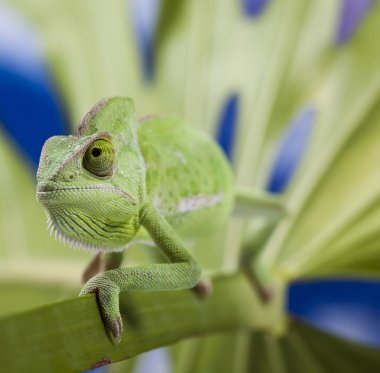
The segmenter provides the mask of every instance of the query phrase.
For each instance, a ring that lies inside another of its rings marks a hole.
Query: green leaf
[[[15,6],[38,27],[45,52],[49,61],[59,87],[63,94],[72,119],[72,129],[76,128],[81,117],[98,101],[103,97],[120,95],[134,97],[137,102],[140,95],[139,90],[142,85],[140,81],[140,74],[134,38],[134,31],[127,12],[125,1],[117,0],[110,2],[99,2],[95,6],[91,0],[84,0],[79,3],[72,0],[65,1],[57,0],[34,0],[27,2],[20,0],[13,0],[9,3]]]
[[[288,369],[293,372],[345,372],[349,373],[368,372],[376,372],[380,364],[380,357],[379,350],[344,340],[314,328],[300,321],[294,320],[290,328],[288,337],[282,339],[281,344]],[[298,370],[294,368],[298,366]]]
[[[298,179],[294,182],[288,197],[288,208],[295,218],[285,220],[274,233],[263,253],[261,259],[264,264],[275,267],[277,271],[287,278],[295,278],[307,275],[334,274],[334,268],[342,268],[345,257],[361,249],[360,241],[375,233],[374,223],[377,215],[373,206],[378,197],[379,176],[375,166],[378,159],[377,145],[380,134],[377,124],[379,113],[377,109],[380,89],[380,73],[378,67],[380,60],[380,52],[372,35],[379,30],[380,7],[376,4],[355,36],[349,44],[333,51],[328,64],[315,92],[311,97],[319,110],[316,126],[318,133],[313,142],[310,154]],[[348,272],[352,274],[362,272],[359,264],[356,269],[352,266]],[[365,250],[362,258],[374,255],[375,251]]]
[[[340,338],[317,329],[306,324],[300,320],[292,320],[288,331],[284,336],[276,337],[267,333],[259,332],[254,333],[251,338],[249,371],[256,371],[261,373],[285,372],[304,373],[347,372],[351,373],[366,372],[376,372],[380,363],[380,355],[378,349],[360,345]]]
[[[246,347],[249,336],[249,331],[219,333],[213,334],[200,339],[193,339],[180,343],[181,350],[174,359],[173,372],[180,373],[192,373],[214,371],[222,373],[227,373],[231,372],[238,373],[245,372],[246,360]],[[176,346],[175,350],[179,349]]]
[[[282,309],[281,304],[262,304],[249,283],[243,275],[215,278],[213,295],[207,299],[200,299],[192,290],[171,292],[133,292],[123,293],[121,297],[121,307],[125,329],[123,339],[119,345],[114,346],[106,336],[98,311],[94,295],[71,299],[0,320],[0,361],[8,373],[26,371],[33,372],[74,372],[89,369],[102,359],[108,359],[114,362],[122,360],[148,350],[172,343],[184,338],[217,331],[253,327],[263,327],[279,319]]]

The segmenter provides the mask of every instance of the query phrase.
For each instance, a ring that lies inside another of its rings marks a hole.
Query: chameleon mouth
[[[42,201],[53,197],[65,192],[72,191],[80,192],[87,191],[107,191],[121,195],[128,198],[128,200],[134,203],[134,199],[129,194],[122,190],[116,187],[101,184],[97,185],[88,186],[66,187],[58,187],[51,184],[39,184],[37,187],[37,191],[36,195],[38,200]]]
[[[50,197],[58,190],[57,188],[50,184],[38,184],[37,186],[37,190],[36,195],[38,200],[42,200]]]
[[[37,187],[37,193],[47,193],[55,191],[57,188],[55,187],[51,184],[38,184]]]

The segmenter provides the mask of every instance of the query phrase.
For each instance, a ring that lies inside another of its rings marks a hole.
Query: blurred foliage
[[[141,2],[116,0],[109,2],[46,0],[10,0],[9,4],[36,27],[56,83],[62,95],[73,130],[83,114],[99,99],[105,96],[126,95],[134,99],[139,115],[177,112],[187,118],[188,122],[213,136],[219,133],[226,104],[235,99],[234,140],[230,153],[237,184],[264,190],[275,171],[295,176],[287,181],[284,195],[290,214],[272,229],[262,229],[263,221],[247,222],[232,220],[225,232],[197,243],[193,252],[207,272],[234,271],[238,268],[242,243],[256,244],[256,260],[275,282],[287,285],[301,278],[331,277],[347,275],[359,278],[379,276],[379,179],[377,169],[380,159],[379,140],[380,51],[376,37],[380,27],[380,5],[363,0],[367,13],[345,37],[339,36],[347,4],[353,1],[270,1],[257,7],[257,11],[247,11],[249,1],[183,0],[175,2],[162,0],[155,33],[149,36],[151,50],[141,47],[136,22]],[[0,180],[0,233],[0,273],[3,314],[30,308],[75,294],[79,288],[79,274],[91,255],[66,249],[47,235],[44,214],[35,201],[33,179],[5,135],[0,135],[0,155],[3,160],[3,176]],[[172,350],[174,371],[278,372],[375,371],[379,364],[376,351],[339,340],[295,321],[278,336],[278,324],[259,332],[242,331],[183,342]],[[291,144],[281,147],[284,131],[303,131],[308,126],[307,136],[289,136],[303,143],[292,145],[300,149],[297,157],[281,171],[281,162],[293,148]],[[149,260],[149,249],[134,248],[126,255],[129,262]],[[145,57],[140,52],[150,56],[149,75],[141,61]],[[302,114],[306,108],[314,113],[304,121]],[[266,234],[258,240],[259,231]]]

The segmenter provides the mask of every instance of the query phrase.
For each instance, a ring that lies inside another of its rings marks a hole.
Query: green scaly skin
[[[79,295],[96,293],[104,325],[116,343],[120,342],[123,327],[119,309],[119,293],[126,290],[159,291],[194,287],[199,282],[201,270],[186,248],[183,239],[198,237],[222,226],[230,215],[233,202],[232,172],[221,150],[212,140],[175,117],[161,118],[150,118],[139,124],[135,120],[134,108],[131,99],[118,97],[102,100],[92,108],[82,121],[75,135],[51,137],[44,145],[37,174],[37,198],[45,207],[50,227],[60,239],[69,244],[98,252],[122,251],[133,239],[142,227],[171,263],[141,265],[136,267],[113,269],[97,275],[86,283]]]

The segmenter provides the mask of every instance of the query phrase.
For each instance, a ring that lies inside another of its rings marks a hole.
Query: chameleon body
[[[185,239],[198,237],[222,226],[230,214],[233,201],[233,178],[229,164],[218,146],[206,136],[175,117],[159,118],[148,118],[140,123],[136,122],[133,104],[130,99],[117,97],[103,100],[96,104],[83,119],[75,135],[51,137],[44,145],[37,174],[37,198],[44,206],[48,216],[49,225],[59,238],[73,246],[104,252],[123,250],[141,230],[145,231],[168,259],[168,263],[150,264],[111,270],[99,274],[88,281],[80,294],[96,293],[101,314],[107,331],[112,335],[115,342],[120,340],[122,333],[122,323],[119,310],[119,292],[127,290],[170,290],[195,287],[200,278],[200,268],[186,249]]]

